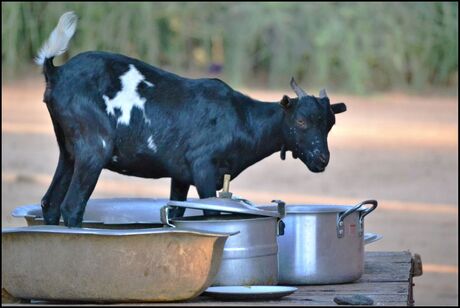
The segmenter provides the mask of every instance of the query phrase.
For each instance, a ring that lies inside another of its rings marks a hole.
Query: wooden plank
[[[390,262],[406,262],[411,259],[411,252],[409,251],[387,252],[381,251],[375,252],[377,251],[366,251],[365,254],[366,261],[381,260],[386,260]]]
[[[409,282],[411,265],[410,263],[407,264],[377,265],[365,265],[365,272],[361,278],[357,281],[362,283],[367,282]]]
[[[410,272],[412,264],[411,253],[407,251],[403,252],[366,252],[365,257],[365,265],[364,274],[358,282],[389,282],[393,281],[408,282],[411,274]]]
[[[364,294],[399,294],[403,293],[407,294],[408,290],[408,284],[399,282],[392,282],[382,283],[353,283],[337,285],[327,285],[305,286],[297,286],[298,290],[290,296],[293,297],[300,296],[304,294],[315,294],[330,293],[337,294],[353,294],[357,293]]]

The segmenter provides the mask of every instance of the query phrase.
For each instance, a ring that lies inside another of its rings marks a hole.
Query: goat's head
[[[332,127],[335,123],[335,114],[346,111],[346,105],[343,103],[331,104],[324,89],[320,91],[319,97],[309,95],[297,85],[293,77],[291,80],[291,86],[298,97],[297,99],[292,99],[285,95],[280,102],[285,111],[283,127],[283,132],[285,144],[281,153],[283,160],[285,150],[291,150],[294,158],[300,158],[312,172],[320,172],[324,171],[329,161],[330,154],[328,149],[327,136]]]

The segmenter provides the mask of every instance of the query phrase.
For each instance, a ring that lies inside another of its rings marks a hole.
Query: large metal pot
[[[172,201],[160,211],[163,223],[174,227],[185,228],[203,231],[233,232],[240,231],[240,233],[228,239],[225,245],[220,268],[212,285],[217,286],[240,285],[276,285],[278,281],[278,255],[277,236],[282,234],[284,228],[281,219],[284,215],[284,203],[280,201],[274,211],[264,211],[243,201],[224,198],[210,198],[192,202],[184,202]],[[168,211],[174,206],[178,206],[203,210],[212,210],[231,214],[224,214],[213,216],[196,216],[168,219]]]
[[[311,284],[330,284],[352,282],[359,279],[362,275],[364,270],[364,217],[377,208],[377,200],[367,200],[355,206],[325,205],[291,205],[286,207],[285,226],[285,235],[278,238],[279,254],[279,283],[296,285]],[[264,206],[263,209],[272,209],[272,206]],[[372,207],[365,207],[368,203]]]

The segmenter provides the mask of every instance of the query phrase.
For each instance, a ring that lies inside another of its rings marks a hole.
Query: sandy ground
[[[369,97],[354,97],[330,93],[333,102],[343,101],[347,103],[348,111],[337,116],[337,122],[329,136],[331,160],[327,170],[321,174],[313,174],[298,160],[294,160],[288,155],[287,161],[281,161],[277,153],[249,168],[231,183],[231,191],[255,202],[266,203],[273,199],[282,199],[289,203],[323,203],[354,204],[366,199],[377,199],[380,203],[378,209],[366,218],[366,231],[383,234],[384,239],[365,248],[374,251],[398,251],[407,250],[421,254],[424,270],[423,276],[415,278],[414,297],[417,305],[458,305],[458,108],[457,97],[418,97],[395,93]],[[42,102],[44,83],[38,75],[32,79],[2,85],[2,226],[14,226],[25,225],[24,221],[10,217],[11,210],[20,205],[38,203],[50,182],[58,159],[58,150],[50,119],[45,106]],[[124,176],[104,170],[92,197],[136,196],[141,197],[169,197],[169,179],[151,180]],[[276,101],[285,93],[253,90],[242,91],[255,98]],[[191,196],[197,196],[195,190],[191,188]]]

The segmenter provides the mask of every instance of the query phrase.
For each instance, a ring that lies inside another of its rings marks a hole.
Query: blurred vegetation
[[[212,64],[223,65],[221,77],[233,86],[244,84],[285,88],[291,76],[295,76],[306,88],[324,86],[362,93],[367,91],[399,88],[418,89],[429,87],[458,87],[458,6],[457,2],[419,3],[219,3],[214,2],[202,3],[83,3],[64,2],[60,3],[2,3],[2,77],[13,77],[29,69],[33,58],[54,27],[62,13],[73,9],[79,17],[79,25],[66,57],[60,57],[56,63],[85,50],[107,50],[135,57],[156,66],[189,76],[210,76],[209,68]]]

